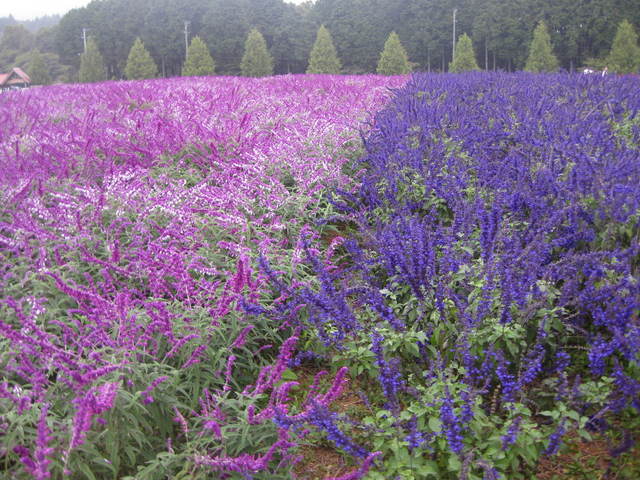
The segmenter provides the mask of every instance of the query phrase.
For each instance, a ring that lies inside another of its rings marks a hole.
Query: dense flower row
[[[343,215],[339,223],[359,226],[343,244],[343,268],[326,267],[308,247],[309,261],[318,274],[317,286],[285,287],[291,310],[305,304],[306,321],[315,326],[326,347],[335,347],[338,359],[366,344],[373,354],[367,368],[378,373],[383,406],[394,419],[387,433],[400,428],[417,465],[428,452],[451,470],[452,461],[462,479],[472,471],[494,478],[499,472],[513,479],[524,472],[516,467],[523,458],[532,466],[540,454],[555,454],[564,433],[571,428],[593,428],[610,413],[637,415],[640,411],[640,329],[640,84],[634,79],[559,75],[555,76],[472,74],[457,76],[416,75],[377,117],[374,132],[366,141],[365,172],[358,194],[344,193],[335,197],[334,205]],[[550,427],[538,421],[544,415],[552,417]],[[388,464],[387,477],[400,473]],[[439,439],[445,439],[450,453],[443,451]]]
[[[189,463],[180,449],[189,449],[199,460],[190,463],[222,470],[253,471],[267,468],[274,453],[285,455],[289,445],[284,431],[277,435],[270,415],[264,414],[258,441],[239,437],[249,403],[259,402],[258,393],[272,394],[289,360],[293,331],[277,324],[249,323],[236,304],[241,295],[254,302],[261,296],[261,279],[252,273],[248,255],[257,251],[280,259],[296,245],[290,242],[318,207],[319,192],[328,185],[344,186],[348,180],[341,172],[342,164],[359,150],[361,130],[367,128],[372,114],[405,79],[377,77],[288,76],[268,79],[207,78],[49,87],[3,96],[0,103],[0,416],[1,462],[13,472],[21,465],[36,479],[90,469],[100,478],[133,474],[147,462],[166,469],[163,475],[172,477]],[[263,369],[254,394],[241,393]],[[283,343],[284,351],[272,367],[265,365]],[[162,452],[175,453],[176,463],[167,467]]]
[[[0,435],[5,441],[0,457],[13,473],[43,478],[92,469],[98,477],[133,475],[140,479],[204,475],[276,478],[295,461],[290,449],[315,428],[361,464],[342,478],[361,478],[377,462],[370,477],[521,478],[542,454],[555,454],[569,429],[603,429],[611,413],[638,416],[640,338],[637,319],[640,313],[640,86],[632,79],[472,74],[461,76],[415,76],[376,119],[375,128],[367,140],[360,188],[351,189],[340,168],[357,150],[357,131],[404,78],[295,76],[261,80],[223,79],[158,81],[50,88],[2,97],[0,149],[0,348]],[[329,409],[347,384],[347,368],[340,368],[327,388],[321,386],[328,372],[320,371],[301,400],[297,381],[288,381],[286,370],[308,360],[322,364],[332,358],[379,379],[361,398],[373,417],[350,419]],[[327,239],[309,224],[320,215],[319,193],[328,186],[339,189],[332,202],[335,215],[318,222],[340,230]],[[632,445],[631,433],[611,452],[617,456]],[[328,245],[323,256],[317,238]],[[253,272],[252,256],[262,272]]]

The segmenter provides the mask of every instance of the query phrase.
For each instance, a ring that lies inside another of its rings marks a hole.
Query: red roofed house
[[[30,85],[31,81],[28,75],[23,71],[17,67],[12,69],[9,73],[0,73],[0,91],[5,90],[17,88],[25,88]]]

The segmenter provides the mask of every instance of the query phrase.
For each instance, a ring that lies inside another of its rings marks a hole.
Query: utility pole
[[[486,36],[485,37],[484,41],[485,51],[485,71],[487,71],[489,70],[488,59],[488,48]]]
[[[184,21],[184,25],[185,43],[185,61],[188,55],[188,37],[190,21]]]
[[[87,28],[83,28],[82,31],[82,35],[84,48],[84,52],[86,55],[87,49],[87,36],[86,34],[89,29]]]
[[[453,11],[453,42],[452,57],[452,61],[454,61],[455,57],[456,37],[456,17],[457,9],[456,7]]]

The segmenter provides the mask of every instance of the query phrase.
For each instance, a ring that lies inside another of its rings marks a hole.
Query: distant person
[[[606,76],[608,73],[608,68],[609,67],[605,66],[602,72],[602,77]]]

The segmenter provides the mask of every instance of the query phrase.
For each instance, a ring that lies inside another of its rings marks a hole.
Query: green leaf
[[[389,411],[385,410],[378,410],[380,411],[376,412],[376,418],[380,419],[383,418],[388,418],[391,414]]]
[[[417,403],[411,403],[411,405],[406,409],[410,412],[414,414],[419,417],[423,415],[427,412],[427,408],[425,407],[421,404]]]
[[[397,439],[395,439],[390,443],[389,447],[392,452],[398,457],[398,453],[401,446]]]
[[[440,478],[438,466],[436,462],[432,461],[427,461],[416,469],[420,479],[422,477],[433,476],[437,478]]]
[[[282,374],[282,379],[286,381],[295,381],[299,378],[298,377],[295,372],[294,372],[290,369],[286,369]]]
[[[450,455],[448,461],[448,471],[453,472],[457,472],[461,470],[462,465],[457,455]]]
[[[369,472],[367,476],[370,480],[386,480],[385,476],[381,473],[377,472]]]
[[[583,440],[588,441],[586,442],[592,441],[592,437],[590,433],[588,431],[581,429],[579,430],[578,431],[579,435]]]
[[[417,344],[415,343],[411,343],[407,345],[407,348],[408,350],[413,356],[418,357],[420,356],[419,352],[419,348]]]
[[[529,443],[526,447],[525,449],[526,455],[523,455],[528,464],[532,465],[536,463],[538,459],[539,453],[537,446],[533,443]]]
[[[84,463],[80,463],[78,467],[78,468],[85,476],[88,480],[97,480],[91,469],[88,465]]]
[[[579,422],[580,418],[580,414],[577,411],[571,410],[566,413],[566,415],[567,417],[578,422]]]
[[[431,417],[428,421],[429,428],[435,433],[437,433],[441,431],[442,423],[439,418],[435,417]]]

